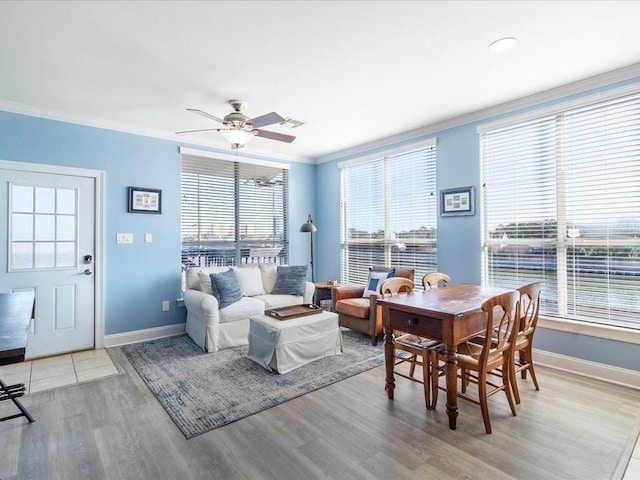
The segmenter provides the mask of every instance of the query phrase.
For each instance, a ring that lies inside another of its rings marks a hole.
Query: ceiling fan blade
[[[188,108],[186,110],[203,116],[223,124],[223,120],[220,119],[208,113],[198,109]]]
[[[275,132],[256,129],[257,133],[257,136],[274,140],[290,143],[297,137],[288,135]]]
[[[201,129],[195,130],[183,131],[175,132],[175,134],[183,134],[200,132],[213,131],[219,131],[220,129],[213,128],[211,129]]]
[[[275,112],[273,112],[251,119],[250,121],[254,127],[254,128],[258,128],[264,126],[270,125],[284,121],[285,119]]]

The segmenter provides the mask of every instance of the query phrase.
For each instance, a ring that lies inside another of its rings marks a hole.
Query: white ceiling
[[[315,159],[552,88],[640,62],[640,2],[636,1],[408,1],[361,1],[71,2],[1,1],[0,6],[0,109],[227,148],[216,131],[191,137],[175,137],[174,131],[217,127],[215,122],[186,111],[186,107],[202,109],[220,118],[232,110],[225,102],[233,97],[247,101],[246,114],[252,118],[272,111],[306,123],[295,130],[275,125],[264,128],[298,136],[291,144],[256,138],[245,148],[247,153],[264,153],[283,158]],[[492,41],[507,35],[519,38],[515,50],[493,55],[487,48]]]

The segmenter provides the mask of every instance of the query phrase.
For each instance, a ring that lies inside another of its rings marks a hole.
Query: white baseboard
[[[184,323],[170,325],[140,330],[110,335],[106,335],[104,338],[104,345],[106,348],[111,347],[151,340],[167,337],[181,335],[185,333],[185,323]]]
[[[640,371],[630,370],[571,357],[549,352],[534,349],[533,357],[535,364],[552,368],[588,377],[640,390]]]

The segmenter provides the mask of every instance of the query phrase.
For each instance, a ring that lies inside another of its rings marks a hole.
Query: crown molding
[[[268,159],[318,164],[336,160],[343,160],[397,144],[416,141],[434,135],[438,132],[541,104],[634,78],[640,76],[640,62],[625,67],[577,81],[456,117],[363,144],[316,158],[270,152],[249,146],[243,148],[243,152],[247,155]],[[172,133],[153,129],[141,128],[130,125],[97,118],[42,108],[8,101],[0,99],[0,110],[23,115],[143,136],[172,141],[182,146],[191,145],[210,148],[228,152],[230,147],[224,142],[212,140],[190,139],[186,142],[185,137],[180,137]]]
[[[533,94],[445,120],[439,122],[391,136],[380,139],[326,155],[318,158],[315,162],[322,163],[337,160],[341,160],[358,155],[366,154],[374,150],[396,144],[431,136],[442,131],[531,107],[564,98],[572,95],[584,93],[591,90],[638,77],[640,77],[640,62],[631,65],[546,90]]]

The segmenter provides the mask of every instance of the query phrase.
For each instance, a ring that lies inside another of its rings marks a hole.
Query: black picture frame
[[[448,189],[444,189],[440,191],[440,206],[441,216],[458,216],[475,215],[475,194],[473,186],[466,186],[468,187],[463,187]]]
[[[130,186],[128,189],[128,212],[133,213],[137,213],[162,214],[162,191],[159,189],[154,189]]]

